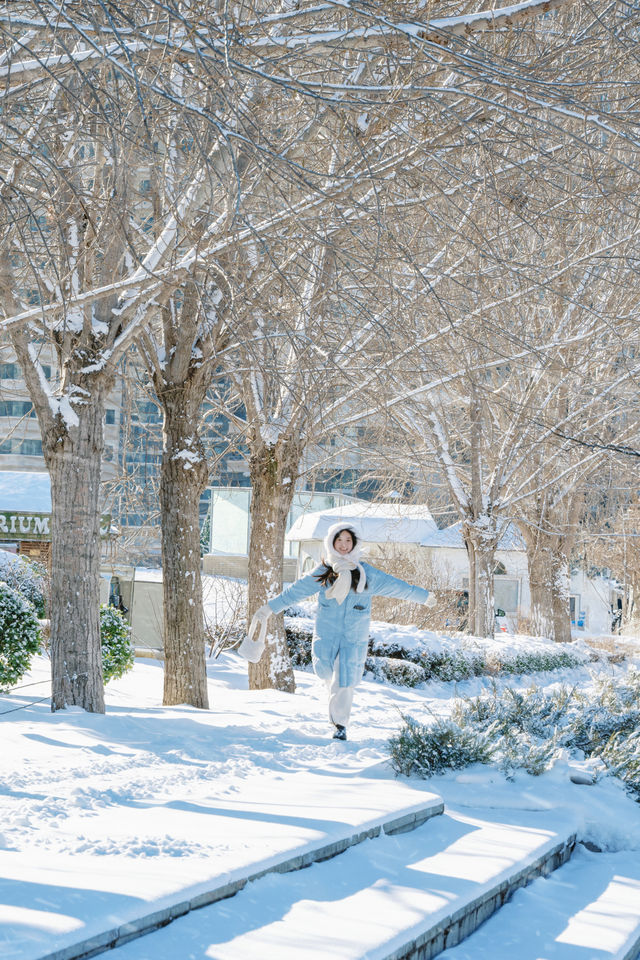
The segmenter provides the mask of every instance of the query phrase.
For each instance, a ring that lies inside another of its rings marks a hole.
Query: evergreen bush
[[[610,772],[624,782],[627,789],[636,800],[640,803],[640,732],[636,732],[627,737],[616,731],[604,746],[600,755]]]
[[[365,669],[377,679],[389,682],[393,684],[410,687],[414,687],[425,681],[425,671],[421,666],[409,660],[398,658],[372,656],[367,658]]]
[[[42,618],[46,616],[47,578],[47,572],[44,565],[36,561],[0,550],[0,581],[5,583],[20,593],[33,604],[38,617]]]
[[[533,686],[525,692],[505,688],[500,692],[495,684],[491,693],[455,702],[450,722],[424,726],[410,717],[403,717],[404,724],[398,735],[390,741],[389,750],[392,765],[397,772],[427,777],[448,768],[453,769],[464,762],[476,762],[485,751],[509,779],[519,769],[537,776],[549,768],[562,751],[598,760],[600,768],[619,778],[640,803],[640,672],[632,668],[624,680],[610,678],[594,681],[593,690],[587,694],[564,686],[547,694]]]
[[[484,675],[488,672],[486,660],[479,655],[473,654],[466,656],[461,652],[426,652],[419,659],[424,666],[426,678],[443,681],[461,681],[469,679],[474,676]]]
[[[134,651],[130,640],[131,630],[130,626],[121,612],[114,607],[103,605],[100,609],[100,632],[102,656],[103,677],[105,683],[114,678],[119,679],[134,666]]]
[[[14,686],[27,671],[32,657],[40,648],[41,636],[36,610],[33,604],[17,590],[0,581],[0,690],[5,691]]]
[[[391,764],[396,773],[407,776],[413,773],[425,778],[441,773],[448,769],[459,769],[476,762],[486,763],[490,761],[493,751],[489,739],[484,735],[461,727],[452,720],[439,720],[427,725],[421,724],[408,716],[403,716],[404,724],[399,733],[389,741],[389,749]]]
[[[312,635],[303,627],[299,627],[294,618],[287,622],[285,629],[285,635],[292,666],[298,668],[305,668],[310,666],[312,661],[311,647],[312,643]]]

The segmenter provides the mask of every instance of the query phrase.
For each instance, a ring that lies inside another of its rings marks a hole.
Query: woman
[[[431,606],[437,601],[428,590],[407,583],[361,561],[362,550],[356,528],[349,523],[339,522],[330,527],[325,540],[321,565],[308,575],[298,580],[258,610],[251,625],[250,637],[259,624],[264,637],[269,616],[283,611],[287,606],[319,593],[318,607],[312,644],[312,660],[314,672],[327,683],[329,691],[329,719],[334,728],[333,739],[345,740],[355,687],[362,678],[367,653],[372,596],[386,596]]]

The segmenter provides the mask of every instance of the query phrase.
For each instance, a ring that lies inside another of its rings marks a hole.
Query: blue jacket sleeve
[[[371,586],[372,593],[378,596],[390,597],[420,604],[424,604],[429,595],[429,591],[424,588],[410,584],[398,578],[392,576],[375,568],[374,576],[371,577],[372,581]]]
[[[320,566],[310,573],[296,581],[275,597],[268,600],[268,604],[275,614],[279,613],[291,604],[314,595],[320,591],[320,585],[315,576],[324,568]]]

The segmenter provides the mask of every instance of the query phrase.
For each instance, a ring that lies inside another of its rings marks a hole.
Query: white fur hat
[[[348,521],[340,521],[331,525],[328,530],[323,542],[324,550],[324,557],[328,558],[334,553],[333,542],[336,537],[341,531],[346,530],[354,534],[359,545],[361,545],[361,534],[359,529],[352,523]]]

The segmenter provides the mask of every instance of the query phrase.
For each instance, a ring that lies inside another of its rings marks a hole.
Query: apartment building
[[[0,364],[0,470],[41,471],[45,470],[40,429],[19,365],[14,359],[8,359],[6,349]],[[105,448],[103,478],[115,478],[119,443],[121,390],[118,384],[109,402],[105,415]],[[45,376],[50,379],[54,363],[43,361]]]

